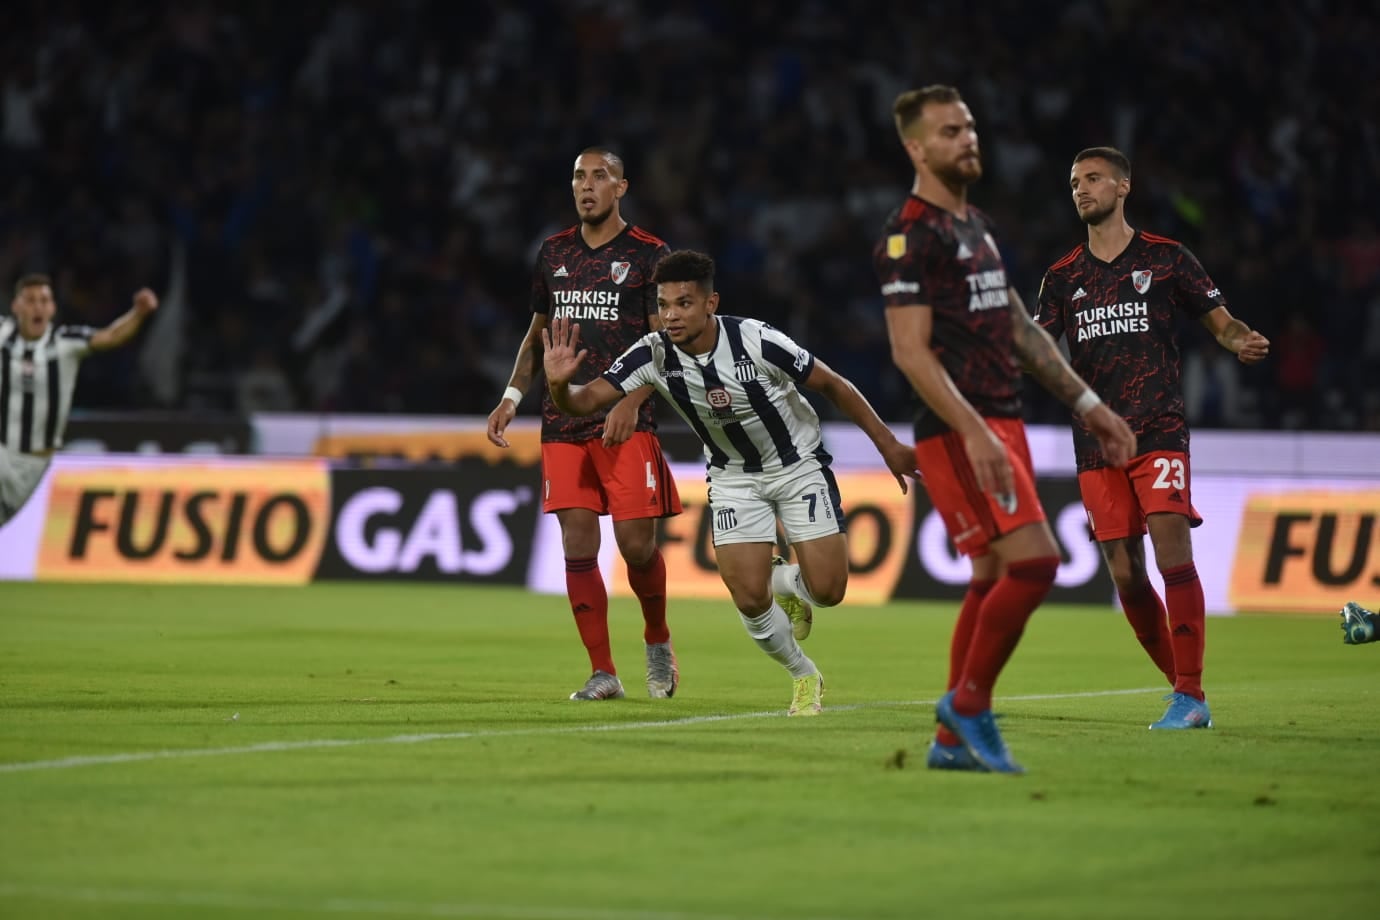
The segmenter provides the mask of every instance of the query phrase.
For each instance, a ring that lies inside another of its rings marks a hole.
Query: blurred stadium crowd
[[[623,212],[672,244],[706,249],[718,259],[726,312],[758,316],[786,329],[859,384],[888,419],[907,419],[907,390],[891,363],[869,251],[885,216],[904,196],[911,179],[888,110],[898,90],[937,81],[962,89],[979,122],[987,170],[972,199],[996,218],[1013,280],[1032,304],[1045,267],[1084,237],[1066,191],[1071,155],[1085,146],[1112,144],[1129,152],[1135,167],[1131,223],[1187,242],[1226,294],[1231,309],[1274,340],[1270,361],[1244,370],[1200,329],[1184,330],[1190,419],[1200,426],[1380,429],[1380,16],[1369,1],[1265,0],[1248,8],[1177,0],[933,2],[850,8],[821,0],[481,2],[47,2],[22,0],[7,7],[0,148],[0,279],[39,269],[55,276],[61,319],[101,325],[125,309],[136,286],[153,285],[166,303],[139,348],[87,364],[76,406],[487,414],[499,396],[524,329],[531,262],[541,238],[574,221],[568,171],[579,149],[600,142],[623,152],[631,186]],[[1031,421],[1060,421],[1062,411],[1029,386]]]

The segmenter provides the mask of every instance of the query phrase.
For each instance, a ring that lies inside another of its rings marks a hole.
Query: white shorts
[[[5,522],[15,515],[38,486],[52,457],[18,453],[0,445],[0,523]]]
[[[739,543],[776,543],[778,518],[790,544],[803,542],[845,532],[839,489],[832,471],[813,457],[808,457],[782,470],[752,474],[714,470],[708,477],[708,503],[711,509],[714,546]]]

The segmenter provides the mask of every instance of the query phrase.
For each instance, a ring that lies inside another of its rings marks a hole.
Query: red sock
[[[1119,593],[1126,618],[1133,630],[1136,637],[1157,668],[1163,672],[1172,686],[1176,680],[1174,652],[1169,631],[1166,609],[1157,592],[1148,580]]]
[[[1166,586],[1166,601],[1176,673],[1175,692],[1188,694],[1200,700],[1204,699],[1201,683],[1205,641],[1205,603],[1203,591],[1194,563],[1184,565],[1161,571]]]
[[[596,558],[566,560],[566,572],[567,594],[582,641],[588,652],[592,670],[616,674],[611,654],[607,620],[608,608],[607,590]]]
[[[1053,584],[1059,562],[1057,557],[1023,559],[1009,564],[1005,576],[998,580],[983,601],[961,677],[955,689],[954,708],[960,715],[971,716],[991,707],[992,691],[998,676],[1017,645],[1030,616],[1047,595]]]
[[[666,623],[666,569],[664,559],[658,548],[647,562],[639,569],[629,565],[627,571],[629,585],[639,600],[644,620],[644,641],[648,644],[664,643],[670,641],[670,633]]]
[[[957,685],[971,642],[982,602],[996,582],[992,580],[970,580],[951,638],[949,675],[946,689],[954,689]],[[936,740],[942,745],[955,746],[961,743],[957,736],[940,724],[936,733]]]

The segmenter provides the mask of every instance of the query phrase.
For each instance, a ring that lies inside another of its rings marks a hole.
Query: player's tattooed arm
[[[536,371],[541,365],[543,354],[542,335],[547,326],[548,318],[543,314],[534,314],[527,333],[519,349],[508,386],[498,404],[487,419],[487,436],[489,441],[496,446],[507,448],[509,444],[504,436],[506,429],[515,417],[518,405],[534,381]]]
[[[1087,384],[1071,368],[1053,338],[1029,314],[1015,289],[1008,289],[1013,323],[1014,348],[1021,367],[1047,390],[1067,406],[1073,407],[1088,389]]]
[[[542,332],[548,326],[548,316],[543,314],[534,314],[528,331],[519,348],[510,380],[510,385],[524,392],[528,391],[535,380],[537,372],[541,370],[544,350]]]
[[[931,347],[934,311],[930,305],[912,304],[904,306],[889,306],[885,313],[893,361],[928,407],[962,438],[968,458],[981,490],[994,496],[1010,496],[1014,494],[1014,474],[1006,448],[956,385]]]
[[[1123,418],[1112,411],[1069,365],[1052,337],[1028,313],[1017,292],[1008,288],[1013,319],[1014,347],[1023,368],[1078,416],[1096,438],[1105,457],[1112,466],[1123,468],[1136,453],[1137,438]]]

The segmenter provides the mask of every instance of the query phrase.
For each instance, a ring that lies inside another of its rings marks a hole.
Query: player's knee
[[[580,537],[564,534],[562,541],[564,556],[568,559],[580,559],[598,557],[600,546],[597,538]]]
[[[1157,513],[1149,516],[1147,521],[1157,566],[1161,570],[1178,567],[1193,562],[1190,520],[1181,514]]]
[[[1110,573],[1117,591],[1121,596],[1136,595],[1141,591],[1144,585],[1148,583],[1147,576],[1143,569],[1137,571],[1133,566],[1112,568]]]
[[[726,584],[734,604],[740,613],[749,617],[757,617],[771,609],[773,600],[769,582],[760,583],[746,583],[735,582]]]
[[[826,608],[839,605],[845,597],[847,585],[847,571],[839,575],[826,578],[819,585],[805,577],[806,587],[817,606]]]
[[[656,543],[654,538],[647,538],[626,541],[620,540],[618,545],[622,557],[630,568],[644,568],[652,559],[656,551]]]
[[[825,608],[833,607],[841,604],[844,599],[846,592],[846,586],[841,586],[837,589],[824,592],[816,597],[819,606]]]
[[[651,560],[657,550],[655,525],[651,519],[636,519],[614,522],[614,534],[621,556],[630,567],[642,568]]]
[[[601,533],[597,518],[592,518],[593,526],[581,516],[569,516],[561,515],[559,519],[561,527],[563,552],[567,558],[586,558],[597,555],[600,549]]]
[[[1127,554],[1108,556],[1107,562],[1109,572],[1118,591],[1125,592],[1146,581],[1147,574],[1143,559]]]
[[[1059,557],[1039,557],[1010,562],[1007,567],[1007,575],[1012,578],[1041,586],[1047,591],[1053,586],[1060,562]]]

